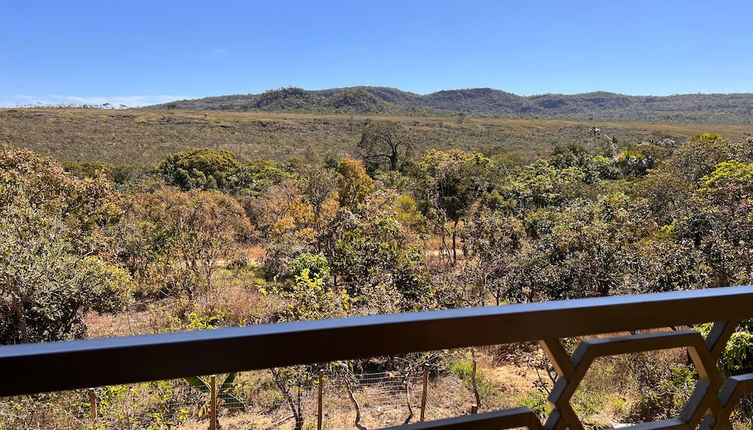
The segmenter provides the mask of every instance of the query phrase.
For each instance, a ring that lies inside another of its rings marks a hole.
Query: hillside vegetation
[[[579,119],[584,120],[611,120],[739,123],[750,124],[753,120],[753,94],[689,94],[666,96],[631,96],[607,92],[596,92],[570,95],[552,94],[521,96],[492,88],[480,88],[447,90],[421,95],[392,88],[362,86],[311,91],[293,87],[269,90],[261,94],[229,95],[177,101],[148,107],[156,110],[171,109],[262,111],[276,112],[285,111],[331,113],[389,113],[394,114],[445,115],[452,113],[514,117]]]
[[[0,345],[328,318],[693,289],[750,284],[753,275],[753,140],[746,125],[653,124],[634,122],[513,119],[427,115],[299,113],[167,110],[49,109],[1,109],[0,115],[0,279]],[[430,364],[428,420],[465,414],[473,402],[481,412],[527,405],[543,418],[551,410],[545,401],[557,376],[538,345],[525,343],[331,363],[324,366],[324,428],[381,428],[413,420],[423,365]],[[98,421],[92,421],[88,393],[77,391],[0,399],[0,429],[206,429],[208,398],[191,378],[96,388]],[[605,359],[596,364],[572,401],[587,429],[677,417],[699,377],[681,350]],[[296,366],[221,375],[224,396],[219,406],[222,429],[314,429],[319,366]],[[749,320],[740,325],[718,363],[725,376],[753,372],[753,326]],[[735,429],[751,428],[753,405],[747,398],[734,413]],[[707,332],[710,326],[687,327]]]
[[[735,140],[743,140],[753,127],[740,125],[680,124],[655,124],[634,122],[509,119],[456,116],[358,115],[295,113],[170,110],[34,109],[0,109],[0,143],[16,147],[28,148],[63,161],[85,161],[106,160],[112,163],[125,163],[141,166],[152,166],[171,153],[197,146],[230,150],[247,159],[261,158],[278,161],[294,158],[318,158],[351,153],[360,138],[363,129],[370,121],[390,119],[411,130],[416,138],[416,155],[427,149],[460,149],[492,155],[502,152],[521,152],[528,161],[547,155],[557,143],[590,142],[612,138],[624,143],[658,142],[666,138],[678,141],[705,132],[715,132]],[[600,127],[601,136],[597,138],[589,134],[592,126]]]
[[[274,162],[222,149],[194,147],[157,158],[149,145],[162,141],[161,151],[188,144],[198,136],[217,136],[246,122],[265,121],[250,113],[174,115],[144,111],[4,110],[4,124],[14,124],[14,137],[46,137],[49,151],[81,150],[81,142],[92,152],[98,135],[118,138],[129,130],[153,130],[100,148],[108,157],[96,162],[60,162],[26,149],[4,148],[0,156],[0,345],[329,318],[694,289],[750,284],[753,273],[753,138],[731,139],[708,132],[677,141],[649,132],[630,140],[606,136],[608,129],[555,121],[552,128],[532,122],[485,122],[467,119],[455,126],[440,118],[425,119],[419,133],[411,129],[410,118],[372,122],[359,130],[348,146],[331,135],[312,147],[324,155]],[[376,373],[384,381],[416,380],[424,363],[431,364],[429,419],[463,415],[472,401],[482,412],[527,405],[543,418],[551,410],[545,401],[556,376],[537,344],[520,344],[329,363],[323,369],[327,381],[324,428],[381,428],[410,420],[408,403],[414,390],[406,383],[375,401],[377,387],[366,383]],[[77,391],[0,399],[0,429],[170,429],[207,427],[207,398],[193,378],[97,388],[99,421],[91,421],[87,393]],[[595,364],[572,402],[587,429],[666,419],[679,414],[699,376],[682,350],[611,358]],[[319,366],[297,366],[221,376],[227,395],[220,403],[222,429],[313,429]],[[581,129],[576,142],[562,143],[530,163],[518,154],[420,148],[418,144],[459,148],[463,135],[434,142],[424,136],[437,130],[474,130],[473,124],[530,133]],[[725,376],[753,372],[753,324],[742,321],[718,363]],[[332,122],[344,128],[350,118],[275,114],[277,128],[328,133]],[[735,429],[751,428],[753,405],[747,398],[735,412]],[[153,169],[113,164],[115,159],[135,163],[140,150]],[[327,155],[331,145],[359,156]],[[708,334],[709,325],[687,327]],[[27,118],[25,134],[16,119]],[[187,138],[184,129],[202,133]],[[67,146],[62,136],[78,139]]]

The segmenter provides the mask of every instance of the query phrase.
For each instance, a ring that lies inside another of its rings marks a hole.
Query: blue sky
[[[139,105],[176,99],[262,91],[291,85],[311,89],[359,85],[389,86],[420,93],[452,88],[492,87],[524,95],[547,93],[573,93],[602,90],[632,94],[668,94],[705,92],[753,92],[753,32],[750,28],[753,6],[751,0],[683,1],[666,0],[536,1],[390,1],[158,1],[59,1],[5,0],[0,6],[0,106],[36,103],[119,103]]]

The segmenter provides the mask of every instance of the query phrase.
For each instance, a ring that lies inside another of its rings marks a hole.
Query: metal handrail
[[[488,307],[358,317],[137,336],[5,346],[0,347],[0,366],[5,370],[0,396],[15,395],[183,377],[197,375],[364,358],[452,348],[531,341],[540,341],[563,378],[574,374],[576,365],[558,343],[561,338],[670,327],[716,321],[711,337],[705,340],[709,357],[716,357],[739,320],[753,317],[753,286],[722,288],[509,305]],[[558,423],[566,422],[570,428],[580,428],[556,401]]]

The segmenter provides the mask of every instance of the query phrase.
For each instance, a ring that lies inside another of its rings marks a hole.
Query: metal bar
[[[317,410],[317,430],[322,430],[323,426],[323,400],[324,376],[324,372],[321,368],[318,373],[318,377]]]
[[[425,420],[425,415],[427,403],[428,386],[428,382],[429,370],[430,366],[428,363],[424,363],[422,367],[423,367],[422,383],[422,389],[420,411],[420,416],[419,421],[422,422]]]
[[[560,339],[553,339],[552,338],[539,340],[539,344],[546,354],[559,377],[569,380],[572,379],[575,373],[575,369],[570,357],[562,345]]]
[[[480,430],[498,430],[525,427],[532,430],[537,430],[542,429],[541,424],[535,414],[530,409],[523,407],[512,409],[464,416],[440,420],[416,423],[403,426],[393,427],[382,429],[386,430]]]
[[[217,430],[217,392],[216,375],[210,375],[210,421],[209,430]]]
[[[731,428],[729,420],[730,416],[740,399],[744,394],[753,392],[753,374],[744,374],[730,377],[720,391],[718,397],[722,406],[722,410],[715,414],[715,417],[709,419],[701,425],[700,429],[726,429]]]
[[[727,342],[736,329],[740,321],[719,321],[714,323],[710,332],[707,338],[707,345],[713,359],[718,360],[726,346]]]
[[[633,430],[691,430],[690,426],[689,426],[680,419],[670,419],[666,420],[639,424],[623,428]]]
[[[247,370],[424,351],[654,328],[712,321],[740,320],[753,315],[753,287],[742,286],[712,289],[586,299],[440,311],[360,317],[128,337],[7,346],[0,347],[0,367],[8,371],[0,388],[0,396],[42,392]],[[107,363],[95,367],[91,363]],[[213,354],[202,354],[210,349]]]
[[[715,395],[720,387],[721,381],[704,339],[699,332],[691,330],[682,330],[593,339],[581,342],[572,357],[576,370],[572,381],[559,380],[550,394],[550,399],[561,414],[547,421],[547,429],[562,420],[568,428],[583,428],[570,403],[572,397],[594,360],[603,356],[686,347],[701,378],[690,401],[677,421],[663,423],[674,429],[681,421],[686,428],[695,428],[703,417],[705,410],[709,408],[716,411],[722,410],[715,400]]]
[[[92,422],[96,422],[98,413],[97,402],[97,398],[95,390],[91,387],[88,391],[89,400],[90,406],[90,419]]]

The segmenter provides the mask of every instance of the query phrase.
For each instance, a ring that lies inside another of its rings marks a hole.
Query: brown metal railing
[[[238,371],[463,347],[531,341],[539,341],[557,371],[559,378],[550,396],[554,411],[543,425],[527,407],[402,426],[406,429],[500,429],[519,427],[576,430],[584,428],[569,401],[594,359],[603,356],[681,347],[686,347],[699,375],[699,381],[687,405],[675,419],[633,426],[640,429],[730,428],[729,417],[741,394],[753,391],[753,375],[738,375],[724,381],[715,363],[741,319],[753,318],[753,286],[724,288],[438,311],[360,317],[128,337],[7,346],[0,347],[0,367],[5,370],[0,390],[0,396],[6,396]],[[690,325],[713,321],[713,327],[707,339],[694,330],[675,330],[583,340],[570,356],[559,339]]]

